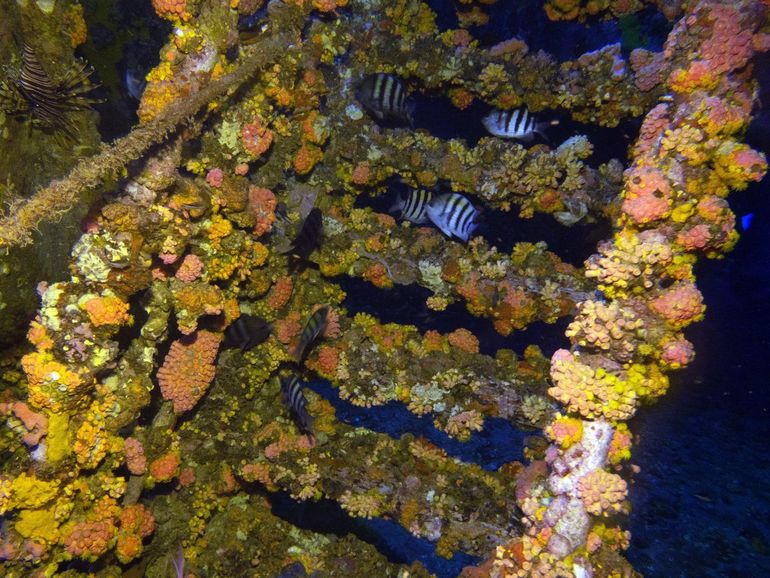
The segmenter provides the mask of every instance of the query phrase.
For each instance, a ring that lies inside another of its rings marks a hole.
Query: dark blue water
[[[735,250],[722,261],[703,263],[696,274],[708,308],[705,320],[685,332],[695,345],[698,358],[687,370],[673,375],[672,390],[658,405],[640,413],[630,426],[642,436],[633,457],[642,469],[630,491],[634,509],[631,519],[632,545],[628,555],[637,569],[652,577],[733,577],[770,576],[770,457],[768,453],[770,434],[770,245],[770,187],[767,180],[730,200],[740,216],[752,211],[753,220]]]

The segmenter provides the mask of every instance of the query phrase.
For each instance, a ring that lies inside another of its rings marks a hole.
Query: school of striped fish
[[[399,218],[417,225],[433,224],[447,236],[467,243],[480,224],[480,212],[468,197],[456,192],[442,194],[423,188],[411,189],[406,195],[399,195],[388,212],[399,212]],[[365,77],[360,83],[355,95],[360,104],[377,120],[385,124],[390,123],[414,125],[414,104],[402,79],[392,74],[379,72]],[[506,110],[495,109],[482,118],[482,124],[491,135],[501,138],[529,142],[539,136],[547,140],[545,132],[548,127],[558,124],[557,120],[541,121],[524,106]]]
[[[480,224],[480,212],[466,195],[456,192],[441,192],[423,188],[416,188],[398,196],[389,211],[399,213],[398,218],[419,225],[432,224],[448,237],[467,243]],[[313,438],[313,418],[308,411],[304,390],[306,384],[298,376],[301,366],[326,329],[330,310],[329,305],[320,305],[308,318],[290,354],[297,369],[291,372],[282,371],[279,381],[282,401],[299,431]],[[354,96],[371,116],[386,127],[413,126],[415,105],[403,80],[394,74],[378,72],[365,77],[358,85]],[[526,142],[531,141],[538,135],[546,139],[545,129],[559,121],[542,122],[525,107],[506,110],[492,110],[481,121],[492,136]],[[308,267],[318,267],[311,259],[312,253],[320,247],[323,239],[323,217],[319,208],[313,207],[299,225],[286,254],[290,273],[301,273]],[[241,315],[225,332],[224,347],[237,348],[244,352],[266,341],[271,334],[272,325],[259,316]],[[290,223],[285,205],[275,211],[283,222]]]

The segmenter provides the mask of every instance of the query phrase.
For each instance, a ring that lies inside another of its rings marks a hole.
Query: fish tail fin
[[[309,436],[314,437],[313,430],[314,418],[304,407],[296,413],[297,415],[299,424],[299,428],[302,433]]]
[[[301,346],[301,342],[299,342],[289,350],[289,354],[294,361],[298,364],[301,364],[303,360],[304,354],[303,348]]]
[[[404,198],[399,191],[397,198],[394,202],[389,208],[387,212],[392,213],[396,211],[402,211],[404,204]]]
[[[302,272],[303,268],[303,259],[298,255],[296,253],[288,252],[288,270],[290,274],[298,272]]]
[[[416,101],[412,97],[408,97],[406,104],[406,114],[408,122],[410,129],[414,130],[414,118],[416,110]]]
[[[317,270],[321,267],[317,263],[299,255],[289,253],[289,264],[288,269],[290,274],[298,273],[302,273],[305,269],[309,268]]]
[[[546,143],[551,144],[551,141],[546,133],[546,129],[555,124],[558,124],[558,121],[551,121],[549,122],[542,122],[537,124],[533,132],[542,138]]]

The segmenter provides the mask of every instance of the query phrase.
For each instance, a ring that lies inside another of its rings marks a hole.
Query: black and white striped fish
[[[378,121],[394,121],[411,125],[414,103],[408,98],[406,89],[401,79],[392,74],[376,73],[365,78],[358,87],[356,97],[359,101]]]
[[[406,197],[399,195],[398,200],[390,207],[389,212],[400,211],[399,219],[405,219],[416,224],[424,224],[430,222],[426,209],[433,196],[431,191],[424,189],[411,189]]]
[[[429,218],[443,233],[450,237],[455,236],[466,243],[478,224],[476,220],[479,213],[468,199],[459,193],[448,193],[436,197],[429,202],[426,209]]]
[[[502,138],[510,138],[525,141],[529,141],[533,139],[535,134],[539,134],[545,138],[544,131],[546,127],[558,124],[556,120],[548,122],[539,122],[536,116],[530,113],[526,107],[506,110],[494,110],[484,117],[482,122],[489,133]]]
[[[304,434],[312,436],[313,417],[307,412],[307,402],[303,392],[304,383],[299,380],[294,374],[286,377],[281,377],[281,390],[283,403],[287,406],[300,431]]]
[[[288,252],[289,256],[289,272],[301,271],[310,264],[309,259],[310,254],[320,246],[323,229],[322,214],[318,208],[313,208],[305,219],[299,232],[293,240],[292,245]]]
[[[329,306],[322,306],[313,313],[307,322],[300,336],[299,341],[292,352],[293,356],[298,363],[302,363],[312,346],[319,336],[326,329]]]
[[[225,331],[224,347],[235,348],[239,348],[243,351],[250,349],[264,342],[270,335],[272,328],[271,324],[264,319],[258,316],[246,315],[241,315],[238,319],[233,322]]]

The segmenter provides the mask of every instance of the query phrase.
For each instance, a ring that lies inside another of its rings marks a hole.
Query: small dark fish
[[[301,562],[297,561],[290,565],[283,568],[281,572],[273,578],[320,578],[322,575],[318,569],[308,576],[307,572]]]
[[[527,107],[521,107],[516,109],[502,110],[494,110],[484,117],[482,121],[485,127],[492,135],[504,138],[510,138],[525,141],[530,141],[534,138],[535,134],[539,134],[545,138],[544,129],[549,126],[559,124],[556,120],[548,122],[538,122],[537,117],[529,113]]]
[[[237,27],[241,44],[248,45],[255,43],[263,37],[269,25],[266,20],[267,10],[266,6],[249,15],[240,14],[238,20]]]
[[[288,222],[289,218],[288,217],[288,210],[286,204],[283,202],[279,202],[276,206],[275,211],[274,211],[277,218],[284,222]]]
[[[311,253],[320,246],[323,229],[322,214],[318,208],[313,208],[306,218],[299,232],[292,242],[292,246],[288,252],[289,256],[289,268],[290,272],[301,271],[310,263],[308,259]]]
[[[429,218],[443,233],[450,237],[454,236],[466,243],[478,225],[476,221],[478,212],[469,200],[459,193],[449,193],[437,197],[431,200],[426,209]]]
[[[297,345],[291,353],[298,363],[302,363],[314,343],[327,326],[327,318],[329,311],[329,306],[322,306],[313,313],[307,322],[301,334]]]
[[[250,349],[264,342],[269,336],[273,326],[260,316],[242,315],[229,326],[225,332],[224,347],[235,348],[239,348],[243,351]]]
[[[124,83],[128,96],[138,101],[140,101],[147,84],[145,77],[141,69],[136,68],[126,67],[124,74]]]
[[[411,125],[414,103],[408,98],[406,89],[402,81],[395,75],[383,73],[376,73],[365,78],[358,87],[356,97],[359,101],[378,121],[393,121]]]
[[[303,393],[303,389],[304,383],[299,380],[294,374],[289,376],[281,378],[281,390],[283,403],[287,406],[300,431],[304,434],[312,436],[313,417],[307,412],[307,401]]]
[[[390,207],[389,212],[400,210],[400,218],[408,220],[413,223],[418,224],[423,224],[428,223],[430,219],[427,214],[427,205],[431,200],[433,195],[431,191],[424,189],[412,189],[406,198],[399,195],[398,200]]]

